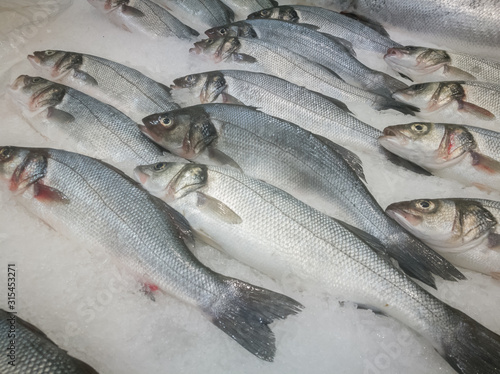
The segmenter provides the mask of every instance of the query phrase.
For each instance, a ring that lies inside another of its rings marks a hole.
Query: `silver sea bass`
[[[0,372],[3,374],[36,374],[40,373],[55,374],[99,374],[92,367],[78,359],[71,356],[64,350],[60,348],[41,331],[36,327],[17,316],[17,314],[9,313],[0,308],[0,349],[2,353],[0,356]]]
[[[100,57],[74,52],[50,50],[44,51],[37,51],[27,57],[29,61],[42,77],[66,85],[82,92],[116,108],[138,123],[146,115],[162,111],[180,108],[172,99],[169,88],[149,78],[138,71],[123,65]]]
[[[251,20],[241,21],[208,30],[204,33],[211,38],[234,36],[240,39],[247,38],[256,38],[274,45],[278,45],[326,67],[336,74],[344,81],[352,85],[380,95],[390,96],[396,90],[406,88],[406,84],[384,73],[369,68],[356,59],[354,51],[350,48],[350,43],[346,48],[345,41],[318,32],[305,25],[270,19],[255,19]]]
[[[187,23],[196,28],[212,27],[228,23],[234,21],[234,12],[220,0],[158,0],[158,3],[174,13],[178,17],[183,19]]]
[[[289,5],[285,5],[259,11],[249,15],[247,19],[277,19],[285,21],[315,26],[318,27],[318,32],[326,33],[336,37],[344,39],[351,43],[353,48],[359,50],[365,50],[381,54],[385,54],[389,48],[402,46],[390,39],[386,31],[380,26],[360,22],[344,15],[324,8],[313,6]]]
[[[384,129],[384,135],[380,139],[380,143],[388,150],[417,164],[430,171],[437,176],[458,181],[469,186],[473,185],[481,189],[489,191],[495,190],[500,192],[500,133],[475,127],[436,123],[418,123],[390,126]]]
[[[0,151],[0,177],[18,197],[18,201],[57,231],[72,237],[87,245],[99,247],[118,259],[119,263],[132,272],[145,284],[152,284],[197,308],[214,324],[249,351],[261,359],[272,361],[275,353],[275,338],[268,325],[275,319],[280,319],[299,312],[302,306],[290,298],[214,272],[200,263],[187,247],[186,242],[192,242],[191,228],[182,216],[163,202],[152,196],[135,182],[118,171],[97,160],[62,150],[4,147]]]
[[[407,31],[417,38],[455,51],[500,59],[500,32],[500,9],[498,0],[422,0],[418,1],[406,0],[330,0],[329,4],[337,11],[350,12],[366,17],[382,24],[383,26]]]
[[[417,106],[420,109],[419,116],[427,118],[435,122],[450,122],[462,124],[474,123],[476,121],[482,121],[486,124],[500,124],[500,84],[472,81],[449,81],[445,82],[436,82],[416,84],[392,94],[394,98],[409,105]]]
[[[195,43],[195,47],[190,51],[198,54],[203,53],[210,56],[216,63],[222,61],[233,62],[248,65],[249,69],[273,75],[289,81],[295,84],[323,94],[346,103],[367,103],[376,109],[393,107],[398,108],[405,108],[407,114],[412,112],[415,107],[392,104],[396,101],[390,98],[372,93],[351,85],[345,82],[337,76],[329,69],[283,47],[279,45],[252,38],[244,38],[229,37],[216,39],[208,39]]]
[[[383,243],[388,254],[398,260],[401,267],[410,274],[435,287],[431,272],[450,280],[463,277],[459,271],[429,248],[405,232],[386,215],[360,179],[364,178],[358,156],[327,140],[320,141],[312,134],[292,124],[241,106],[218,104],[208,104],[149,116],[142,120],[145,126],[141,129],[157,143],[179,156],[192,160],[236,167],[253,176],[267,181],[286,190],[329,215],[340,218],[378,237]]]
[[[390,152],[383,151],[377,140],[382,135],[381,131],[357,119],[351,115],[345,105],[337,100],[306,89],[284,80],[270,75],[238,70],[223,70],[190,75],[173,80],[174,96],[181,91],[186,91],[198,102],[205,103],[220,102],[224,103],[241,104],[257,108],[268,114],[296,124],[308,131],[326,138],[350,149],[381,157],[395,164],[419,173],[423,171],[400,158],[391,156]],[[391,101],[379,96],[383,101],[375,105],[391,105]],[[395,106],[389,108],[410,111],[408,108]],[[187,95],[180,94],[185,100]]]
[[[461,81],[474,80],[500,84],[500,62],[493,61],[468,54],[464,54],[430,48],[410,46],[395,48],[388,49],[384,59],[389,66],[403,76],[408,78],[415,82],[451,81],[456,80]]]
[[[221,167],[192,164],[188,165],[162,163],[149,166],[141,166],[136,169],[136,175],[151,193],[164,199],[181,211],[196,231],[229,254],[250,265],[278,278],[292,274],[303,280],[316,283],[322,289],[346,299],[370,306],[397,319],[428,339],[453,368],[463,374],[500,373],[500,337],[461,312],[445,304],[431,295],[394,267],[385,257],[381,256],[363,240],[372,241],[362,232],[354,233],[345,228],[344,224],[315,210],[282,191],[261,181],[250,178],[239,172]]]
[[[390,204],[386,209],[387,213],[411,232],[437,251],[455,265],[490,275],[500,281],[500,202],[481,199],[419,199]]]
[[[79,151],[88,155],[117,163],[129,161],[137,165],[146,161],[155,162],[160,161],[166,157],[163,150],[148,140],[140,131],[136,123],[113,107],[103,103],[74,89],[37,77],[21,75],[13,82],[8,92],[26,120],[38,131],[52,140],[63,141],[66,148]]]
[[[184,24],[171,14],[164,8],[149,0],[88,0],[89,3],[103,13],[115,25],[129,32],[138,32],[152,38],[163,38],[175,36],[181,39],[192,39],[199,35],[198,32]]]

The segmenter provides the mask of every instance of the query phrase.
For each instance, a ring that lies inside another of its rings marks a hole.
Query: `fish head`
[[[38,112],[52,106],[56,105],[61,102],[66,92],[66,90],[64,86],[57,84],[40,77],[32,77],[25,75],[21,75],[11,84],[8,91],[14,102],[23,108],[25,108],[32,112]]]
[[[188,75],[174,80],[174,84],[170,87],[176,90],[185,89],[192,95],[199,96],[200,103],[210,103],[215,101],[227,86],[223,73],[218,71],[210,72],[209,73],[195,74]]]
[[[393,98],[404,103],[412,105],[417,107],[421,109],[426,109],[430,110],[432,105],[433,98],[439,88],[440,83],[423,83],[419,84],[412,85],[404,89],[398,90],[393,94]]]
[[[406,46],[407,47],[395,48],[389,48],[383,59],[392,67],[396,70],[409,75],[417,73],[423,75],[436,71],[444,65],[449,64],[451,61],[450,57],[446,52],[446,51],[422,47]]]
[[[156,164],[139,166],[134,169],[134,173],[138,181],[152,194],[167,202],[170,202],[183,197],[192,192],[197,190],[205,185],[207,181],[207,167],[204,165],[192,164],[194,163],[186,164],[161,162]]]
[[[477,245],[493,230],[497,223],[495,217],[477,201],[464,199],[422,199],[396,203],[389,205],[386,210],[387,214],[417,237],[435,248],[445,252],[461,252]]]
[[[155,114],[144,118],[143,121],[144,126],[141,126],[141,131],[154,141],[175,155],[191,160],[195,159],[199,154],[206,150],[209,145],[217,138],[217,132],[209,117],[202,108],[196,106],[164,113]]]
[[[44,177],[46,173],[47,165],[47,155],[43,150],[19,148],[19,147],[5,146],[0,148],[0,179],[9,184],[9,189],[14,192],[22,193],[27,188]]]
[[[226,37],[228,38],[209,39],[205,39],[201,41],[194,43],[195,47],[190,49],[191,53],[201,54],[202,53],[209,56],[217,63],[225,60],[231,57],[232,53],[237,51],[240,47],[239,39],[232,37]]]
[[[253,19],[273,19],[286,21],[295,23],[299,22],[300,18],[293,6],[278,6],[280,7],[269,8],[265,9],[252,13],[246,18],[250,20]]]
[[[68,52],[51,50],[47,50],[43,51],[35,51],[32,55],[28,55],[28,59],[35,69],[39,70],[45,76],[56,80],[61,78],[69,73],[74,69],[78,68],[82,63],[82,55],[80,54]]]
[[[213,39],[229,37],[238,37],[253,38],[257,38],[258,36],[256,32],[252,26],[248,23],[244,21],[240,21],[230,24],[217,27],[211,28],[205,31],[205,33],[209,38]]]

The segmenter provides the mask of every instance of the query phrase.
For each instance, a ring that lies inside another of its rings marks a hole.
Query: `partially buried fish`
[[[156,38],[162,38],[175,36],[181,39],[192,39],[199,35],[198,32],[184,24],[171,14],[164,8],[149,0],[88,0],[90,4],[105,14],[110,21],[117,26],[129,32],[137,32],[142,33],[149,37]]]
[[[82,92],[116,108],[137,122],[147,115],[161,111],[177,109],[179,107],[172,99],[169,88],[149,78],[138,71],[123,65],[100,57],[74,52],[51,50],[37,51],[27,57],[29,61],[42,77],[66,85]]]
[[[380,139],[380,144],[390,151],[415,163],[430,171],[435,175],[445,178],[457,180],[466,185],[473,185],[481,189],[489,191],[493,190],[500,191],[500,133],[474,127],[449,124],[431,123],[418,123],[413,123],[388,127],[384,129],[384,134]]]
[[[37,77],[21,75],[10,86],[9,93],[25,118],[33,127],[43,135],[55,141],[64,141],[64,146],[68,149],[77,150],[88,155],[118,163],[129,161],[136,165],[149,160],[159,161],[167,157],[162,149],[148,140],[140,131],[136,123],[113,107],[103,103],[74,89]]]
[[[221,167],[192,164],[159,163],[154,165],[140,166],[136,169],[137,177],[149,191],[167,201],[184,215],[196,231],[209,242],[238,259],[277,278],[290,274],[308,282],[313,282],[325,291],[373,308],[398,320],[424,336],[453,368],[463,374],[500,373],[500,336],[487,329],[463,313],[438,300],[394,267],[385,257],[378,254],[364,240],[374,245],[373,238],[360,231],[351,232],[343,223],[324,215],[282,191],[261,181],[250,178],[239,172]]]
[[[268,326],[273,320],[285,318],[289,315],[298,313],[302,307],[299,303],[285,296],[214,272],[200,263],[189,250],[186,243],[192,243],[191,227],[182,216],[159,199],[151,195],[134,181],[115,169],[97,160],[81,155],[60,150],[10,147],[1,147],[0,152],[0,178],[15,194],[19,202],[57,231],[73,238],[84,244],[101,248],[136,275],[141,282],[166,292],[199,309],[210,321],[249,351],[263,360],[272,361],[276,350],[274,335]]]
[[[417,106],[420,109],[419,116],[425,117],[435,121],[446,121],[455,123],[466,124],[472,121],[476,121],[480,120],[494,124],[500,124],[500,85],[492,83],[471,81],[451,81],[449,82],[442,82],[420,83],[399,91],[393,94],[394,98],[409,105]]]
[[[0,348],[2,353],[0,357],[0,370],[2,374],[27,374],[31,373],[36,374],[40,373],[61,374],[99,374],[92,367],[78,359],[71,356],[64,350],[60,348],[41,331],[36,327],[17,316],[17,314],[9,313],[2,309],[0,309]]]
[[[247,19],[276,19],[319,27],[317,31],[341,38],[351,43],[354,49],[372,51],[381,54],[386,53],[388,48],[397,47],[401,45],[390,39],[387,33],[382,26],[368,23],[364,23],[333,11],[319,7],[314,6],[292,5],[285,5],[266,9],[250,14]]]
[[[468,54],[464,54],[429,48],[422,47],[406,46],[407,47],[393,48],[388,49],[384,59],[391,68],[399,73],[415,82],[451,81],[456,80],[461,81],[474,80],[500,84],[500,63]]]
[[[387,213],[402,225],[441,254],[455,265],[490,275],[500,281],[500,202],[480,199],[419,199],[390,204],[386,209]]]
[[[462,279],[463,275],[449,263],[421,242],[401,229],[399,225],[387,216],[360,179],[364,178],[360,161],[356,155],[325,139],[320,140],[312,134],[290,123],[266,115],[254,109],[242,106],[218,104],[207,104],[149,116],[142,120],[145,126],[141,128],[151,139],[180,157],[217,165],[229,165],[278,186],[323,212],[334,217],[344,219],[349,223],[377,237],[385,246],[382,250],[399,262],[401,268],[413,276],[434,287],[433,273],[449,280]]]
[[[158,0],[158,3],[174,13],[177,16],[189,24],[196,28],[201,28],[212,27],[228,23],[234,21],[234,12],[220,0]]]

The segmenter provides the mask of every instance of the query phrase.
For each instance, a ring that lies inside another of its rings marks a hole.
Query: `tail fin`
[[[398,233],[394,235],[390,235],[391,241],[382,243],[386,246],[388,255],[397,260],[402,270],[410,276],[417,279],[430,286],[436,288],[434,279],[432,273],[444,279],[450,281],[454,281],[466,279],[465,277],[457,268],[444,258],[415,237],[399,228]]]
[[[276,319],[284,319],[288,316],[296,314],[303,308],[301,304],[286,296],[231,278],[225,278],[224,283],[228,287],[224,297],[218,298],[206,311],[213,323],[251,353],[264,360],[272,362],[276,351],[275,342],[275,337],[268,325]]]
[[[399,80],[384,73],[379,72],[375,72],[371,75],[371,79],[367,81],[369,82],[365,88],[366,89],[372,92],[382,96],[391,98],[393,93],[398,90],[404,89],[408,87],[405,83]]]
[[[452,317],[449,326],[448,333],[442,338],[443,352],[440,352],[446,360],[458,373],[465,374],[489,373],[488,374],[500,373],[500,336],[489,330],[465,314],[449,306]]]
[[[433,175],[431,173],[420,166],[414,163],[392,153],[387,150],[388,149],[383,148],[383,153],[387,160],[396,165],[418,174],[429,176]]]
[[[399,102],[392,98],[387,97],[383,96],[378,96],[373,105],[371,106],[375,109],[380,111],[383,110],[387,110],[392,109],[400,112],[404,114],[414,115],[421,110],[417,107]]]

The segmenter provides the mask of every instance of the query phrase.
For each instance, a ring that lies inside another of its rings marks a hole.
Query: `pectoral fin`
[[[473,115],[482,120],[494,120],[496,119],[495,115],[486,109],[473,104],[466,101],[459,101],[459,111],[465,112]]]
[[[215,162],[216,164],[224,166],[226,165],[235,168],[241,172],[243,172],[240,166],[230,157],[221,151],[216,148],[212,147],[208,147],[208,154],[211,160]]]
[[[54,188],[45,185],[37,181],[34,185],[34,197],[38,200],[42,202],[54,202],[66,204],[70,202],[69,198],[60,191]]]
[[[171,219],[173,223],[178,230],[180,236],[188,247],[195,248],[195,238],[191,227],[189,223],[184,216],[175,210],[165,203],[163,205],[163,209]]]
[[[69,113],[55,108],[56,107],[49,107],[48,110],[47,114],[47,118],[51,120],[52,121],[63,124],[68,123],[75,121],[75,117]]]
[[[75,70],[74,75],[73,73],[74,78],[75,78],[88,85],[95,86],[99,85],[98,84],[98,82],[92,76],[87,73],[80,70]]]
[[[324,36],[328,38],[335,43],[341,44],[347,51],[350,54],[354,57],[356,57],[356,53],[354,50],[351,42],[345,39],[331,35],[332,34],[322,33]]]
[[[237,53],[233,53],[232,56],[233,61],[239,63],[256,63],[257,61],[257,59],[247,54]]]
[[[134,7],[124,4],[121,6],[121,10],[124,15],[135,17],[144,17],[145,15],[143,12]]]
[[[244,105],[243,103],[233,96],[226,93],[222,93],[222,97],[223,103],[230,104]]]
[[[500,250],[500,234],[492,233],[491,232],[488,236],[488,248],[495,250]]]
[[[494,159],[476,152],[471,151],[472,160],[472,164],[476,170],[483,172],[490,175],[500,173],[500,163]]]
[[[196,192],[198,198],[197,201],[197,205],[200,210],[216,219],[224,222],[230,224],[238,224],[242,223],[241,217],[235,213],[232,209],[222,202],[216,199],[206,195],[200,192]]]

